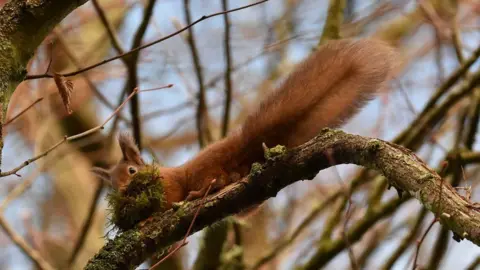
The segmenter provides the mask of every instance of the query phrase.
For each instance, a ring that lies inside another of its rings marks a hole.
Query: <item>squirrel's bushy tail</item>
[[[240,133],[246,149],[251,149],[252,143],[259,149],[263,141],[270,147],[280,144],[289,147],[293,147],[302,144],[316,136],[324,127],[336,127],[353,116],[376,93],[385,88],[385,83],[390,79],[392,71],[398,58],[393,48],[380,41],[367,39],[357,40],[346,40],[330,41],[321,47],[297,67],[282,84],[279,88],[274,91],[262,102],[257,110],[248,117]]]

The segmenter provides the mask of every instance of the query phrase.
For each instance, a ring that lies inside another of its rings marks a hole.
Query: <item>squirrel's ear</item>
[[[108,170],[98,167],[92,167],[90,171],[103,181],[106,185],[111,186],[112,186],[112,181],[110,173]]]
[[[144,164],[143,160],[141,157],[140,152],[133,138],[130,134],[126,133],[123,133],[119,135],[118,139],[120,147],[122,152],[123,158],[126,161],[130,161],[140,165]]]

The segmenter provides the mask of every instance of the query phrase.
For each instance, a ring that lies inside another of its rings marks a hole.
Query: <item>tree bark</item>
[[[38,46],[57,24],[76,8],[83,4],[88,0],[11,0],[4,5],[0,11],[0,102],[4,111],[8,105],[9,98],[20,82],[22,82],[26,74],[26,66]]]

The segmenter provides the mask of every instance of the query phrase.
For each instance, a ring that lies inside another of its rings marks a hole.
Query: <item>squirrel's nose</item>
[[[120,184],[118,184],[116,189],[118,189],[116,190],[122,192],[126,189],[127,185],[128,182],[125,181],[124,183]]]

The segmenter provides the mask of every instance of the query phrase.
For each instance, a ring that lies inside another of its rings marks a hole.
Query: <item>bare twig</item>
[[[86,218],[79,235],[72,252],[68,260],[68,264],[69,268],[71,267],[86,240],[86,236],[92,224],[93,218],[96,212],[98,202],[102,193],[104,185],[103,181],[98,181],[98,183],[89,208],[87,218]]]
[[[105,13],[101,6],[99,5],[98,0],[92,0],[92,3],[101,21],[104,26],[115,50],[120,54],[124,54],[124,50],[122,47],[117,35],[116,34]]]
[[[29,110],[30,109],[38,103],[42,101],[45,98],[41,97],[40,97],[31,104],[25,108],[21,111],[11,118],[5,121],[5,124],[4,122],[3,127],[7,127],[6,126],[14,121]]]
[[[3,215],[0,215],[0,225],[3,229],[7,236],[33,261],[40,269],[47,270],[51,270],[56,269],[48,263],[40,254],[38,251],[30,247],[26,241],[18,234],[14,231],[12,227],[7,223]]]
[[[143,45],[135,48],[123,54],[115,56],[73,72],[62,74],[63,76],[68,77],[73,76],[92,69],[118,59],[123,58],[141,50],[147,48],[170,38],[177,35],[190,28],[196,24],[204,20],[227,13],[233,12],[245,9],[250,7],[255,6],[268,1],[269,0],[263,0],[254,3],[237,8],[226,11],[219,12],[208,15],[205,15],[190,24],[171,34]],[[50,78],[53,76],[46,74],[39,75],[26,75],[25,80],[45,78]]]
[[[343,187],[346,194],[346,198],[348,202],[347,207],[347,209],[345,215],[345,220],[343,226],[342,233],[345,240],[347,250],[348,250],[349,257],[352,269],[355,270],[359,269],[358,266],[351,244],[348,238],[347,232],[348,226],[348,222],[352,213],[351,212],[351,208],[353,204],[351,196],[352,196],[352,190],[346,185],[338,171],[337,167],[335,167],[334,170],[337,175],[337,179],[339,179]],[[332,166],[333,166],[337,164],[331,152],[327,155],[329,162]]]
[[[41,255],[35,248],[29,246],[26,241],[11,228],[6,221],[3,216],[3,214],[9,204],[29,189],[34,182],[47,167],[59,158],[55,157],[47,160],[42,166],[38,168],[21,183],[14,188],[3,200],[0,204],[0,225],[3,229],[7,235],[16,245],[20,247],[25,254],[41,269],[54,269]]]
[[[352,269],[355,270],[359,269],[357,261],[354,254],[352,246],[348,238],[348,233],[347,235],[348,227],[348,222],[353,212],[354,211],[351,211],[352,207],[351,192],[348,197],[348,203],[346,212],[345,217],[342,233],[345,240],[347,250],[348,250],[349,257]]]
[[[425,106],[423,110],[419,115],[418,119],[423,118],[430,110],[440,99],[459,79],[467,73],[469,68],[473,65],[480,56],[480,46],[478,46],[472,54],[470,58],[466,59],[458,69],[451,73],[451,74],[436,91],[432,96]]]
[[[291,234],[291,235],[281,242],[269,252],[258,260],[250,269],[253,270],[260,269],[264,265],[273,259],[286,248],[293,243],[300,234],[313,222],[317,219],[318,215],[322,213],[327,207],[330,207],[333,202],[339,198],[344,196],[349,192],[345,192],[345,188],[343,185],[336,190],[332,192],[322,201],[313,206],[309,213],[295,229]],[[366,181],[370,181],[372,178],[361,177],[357,177],[349,184],[348,189],[351,189],[350,193],[354,191]]]
[[[104,128],[104,127],[116,114],[120,112],[120,111],[131,98],[142,91],[135,88],[132,92],[116,110],[105,120],[102,124],[90,129],[78,134],[70,136],[66,136],[61,140],[43,152],[36,156],[25,161],[20,165],[6,172],[1,172],[0,177],[4,177],[10,175],[15,174],[22,169],[27,166],[31,163],[47,155],[52,151],[64,143],[70,141],[76,140],[78,139],[94,133]],[[170,83],[169,85],[157,88],[160,89],[166,88],[174,86]],[[151,91],[151,89],[148,90]]]
[[[463,63],[465,59],[462,50],[462,44],[459,30],[457,21],[456,16],[452,18],[451,27],[451,37],[456,56],[459,63]]]
[[[468,267],[464,269],[469,270],[479,269],[477,268],[480,264],[480,256],[477,256],[468,266]]]
[[[415,255],[415,258],[413,263],[412,270],[415,270],[417,265],[417,262],[421,245],[426,237],[426,236],[433,226],[437,221],[437,220],[435,217],[434,219],[428,227],[424,234],[423,234],[421,238],[417,243],[417,247]]]
[[[55,31],[54,29],[54,33],[55,33],[60,45],[67,56],[76,68],[80,70],[81,66],[79,59],[75,56],[73,52],[65,41],[63,36],[60,31]],[[92,81],[87,73],[83,73],[81,74],[90,89],[91,89],[98,99],[100,101],[105,105],[112,110],[114,110],[119,106],[114,106],[98,89]],[[129,122],[121,113],[116,116],[128,124]]]
[[[46,69],[44,74],[48,74],[48,73],[50,70],[51,66],[53,62],[53,52],[52,54],[53,48],[52,43],[50,43],[50,57],[49,62]]]
[[[414,225],[408,228],[408,233],[402,240],[399,245],[385,261],[385,262],[380,269],[385,270],[391,269],[396,262],[408,248],[415,239],[416,236],[421,228],[421,226],[428,212],[426,208],[423,207],[417,215],[415,219]]]
[[[225,76],[224,81],[225,79],[225,102],[223,118],[222,137],[226,136],[229,126],[230,115],[230,111],[232,95],[232,83],[231,72],[232,68],[231,49],[230,40],[231,42],[230,31],[230,27],[231,27],[228,15],[226,12],[223,17],[224,18],[225,32],[224,40],[224,44],[226,67]],[[222,7],[225,12],[228,10],[228,0],[222,0]]]
[[[27,177],[25,181],[15,187],[3,200],[0,205],[0,226],[4,231],[7,236],[20,248],[26,256],[30,258],[39,268],[45,270],[54,269],[41,255],[37,250],[29,246],[25,239],[15,232],[15,231],[7,222],[3,215],[4,212],[9,203],[11,202],[26,191],[29,188],[42,172],[43,168],[39,168],[33,173]]]
[[[114,139],[115,134],[119,124],[119,120],[120,118],[118,114],[113,120],[111,129],[110,130],[109,134],[106,141],[110,143],[110,144],[114,142],[113,137]],[[126,93],[127,93],[127,89],[126,88],[122,90],[122,91],[118,97],[118,103],[117,101],[118,106],[117,107],[123,102],[123,99]]]
[[[198,50],[196,44],[196,38],[195,40],[193,29],[189,27],[187,38],[187,42],[191,51],[192,60],[194,64],[195,72],[196,77],[198,86],[198,91],[197,96],[198,100],[196,114],[196,124],[198,136],[198,140],[200,148],[203,148],[207,143],[204,135],[208,133],[208,124],[206,120],[207,110],[205,94],[205,87],[204,82],[203,69],[201,65]],[[184,12],[186,20],[188,25],[192,24],[191,16],[190,11],[190,0],[184,0]]]
[[[131,47],[132,49],[136,48],[140,46],[149,24],[157,0],[148,0],[146,8],[145,6],[143,17],[139,26],[134,36],[133,41]],[[137,145],[140,150],[142,149],[141,122],[140,121],[140,104],[137,96],[133,96],[130,103],[130,111],[132,122],[133,135]],[[136,51],[127,58],[124,58],[124,62],[127,68],[128,72],[128,78],[124,90],[130,91],[139,84],[138,79],[138,72],[137,68],[139,56],[140,51]]]
[[[39,168],[25,179],[23,182],[13,188],[3,200],[0,204],[0,215],[3,214],[8,205],[22,194],[28,189],[30,188],[33,183],[38,177],[42,172],[42,168]]]

